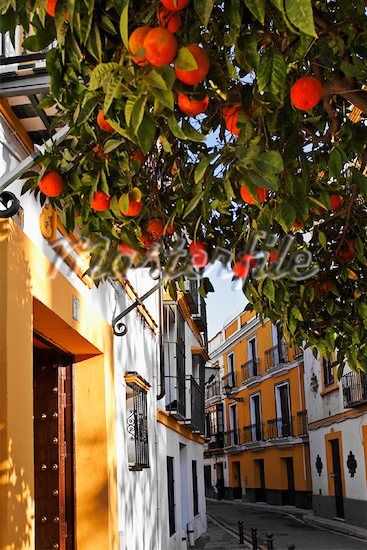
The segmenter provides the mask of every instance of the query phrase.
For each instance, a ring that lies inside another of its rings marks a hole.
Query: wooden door
[[[294,506],[295,504],[295,490],[294,469],[293,458],[287,458],[285,459],[286,463],[287,475],[288,488],[286,496],[283,503],[286,504]]]
[[[72,387],[72,358],[45,347],[41,349],[34,347],[34,435],[35,479],[36,550],[72,550],[74,546],[74,473]]]
[[[237,462],[233,462],[233,476],[234,480],[233,497],[235,499],[241,499],[242,497],[241,476],[240,461],[235,461]]]
[[[336,512],[336,517],[344,518],[344,506],[343,497],[342,474],[340,460],[340,454],[339,443],[338,439],[332,439],[330,441],[332,453],[332,457],[333,471],[330,475],[331,475],[334,481],[335,498]]]
[[[256,488],[255,491],[255,499],[256,501],[265,502],[266,500],[265,474],[264,465],[264,459],[260,459],[255,461],[257,465],[258,469],[258,473],[260,485],[260,487]]]

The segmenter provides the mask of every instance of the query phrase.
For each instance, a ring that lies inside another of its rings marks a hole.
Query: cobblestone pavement
[[[274,537],[274,550],[287,550],[289,545],[294,544],[297,550],[367,550],[367,540],[362,540],[304,523],[301,519],[291,515],[283,515],[276,512],[251,509],[240,503],[227,503],[220,501],[207,501],[208,520],[208,532],[196,542],[196,548],[204,550],[235,550],[252,547],[248,543],[244,546],[239,546],[238,540],[231,533],[237,532],[238,526],[238,521],[244,521],[245,533],[249,539],[251,526],[256,526],[258,530],[258,544],[264,547],[267,533],[272,533]],[[222,529],[227,526],[227,530]]]

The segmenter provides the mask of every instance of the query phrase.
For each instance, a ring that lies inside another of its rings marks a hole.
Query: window
[[[260,394],[256,394],[251,396],[250,397],[250,405],[251,427],[251,436],[253,442],[262,440],[262,435],[261,412],[261,407]]]
[[[170,456],[167,456],[167,478],[168,500],[169,522],[169,533],[170,537],[176,532],[175,515],[175,503],[174,480],[174,458]]]
[[[331,359],[327,360],[323,357],[323,364],[322,362],[323,370],[323,378],[324,386],[325,388],[334,384],[334,368],[333,370]]]
[[[198,515],[199,513],[198,498],[198,489],[197,468],[197,461],[193,459],[192,464],[192,474],[193,494],[193,504],[194,516]]]
[[[276,421],[277,425],[277,433],[278,437],[287,437],[292,435],[292,420],[290,412],[290,402],[289,385],[287,381],[286,383],[280,384],[276,386],[276,405],[277,417]]]
[[[255,337],[248,341],[248,357],[249,361],[248,362],[249,368],[248,377],[257,376],[258,374],[257,356],[256,337]]]
[[[147,416],[147,391],[134,382],[127,384],[126,388],[127,410],[128,453],[129,468],[133,470],[139,470],[149,467],[148,421]]]
[[[235,375],[234,354],[233,352],[228,355],[228,373],[231,375],[229,379],[230,383],[231,386],[234,387],[236,386]]]

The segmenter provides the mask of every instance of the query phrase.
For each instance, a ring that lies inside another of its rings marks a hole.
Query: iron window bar
[[[127,418],[127,433],[134,439],[135,447],[135,458],[134,463],[130,463],[130,469],[135,470],[140,470],[145,468],[149,468],[149,451],[148,428],[147,403],[147,391],[136,384],[132,383],[127,385],[132,389],[133,393],[132,399],[133,405]]]

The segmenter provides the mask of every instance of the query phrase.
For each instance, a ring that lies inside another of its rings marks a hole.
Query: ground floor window
[[[140,470],[144,468],[149,468],[149,452],[148,429],[147,406],[147,391],[138,386],[136,383],[128,383],[126,387],[127,413],[127,430],[129,435],[128,442],[128,458],[130,470]]]
[[[167,456],[167,470],[168,500],[169,522],[169,532],[171,537],[176,531],[175,512],[175,502],[174,479],[174,458],[170,456]]]

